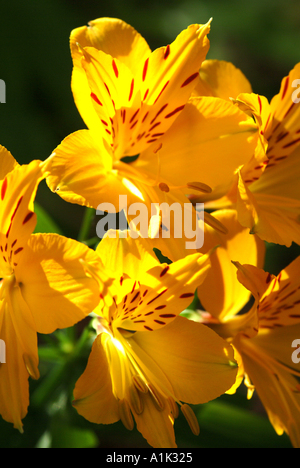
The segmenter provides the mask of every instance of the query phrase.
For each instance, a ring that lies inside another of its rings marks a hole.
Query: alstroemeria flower
[[[225,62],[209,61],[204,63],[204,73],[200,73],[201,79],[194,92],[204,92],[219,96],[226,100],[230,98],[242,110],[248,115],[252,116],[259,127],[260,137],[253,158],[237,171],[236,179],[228,193],[226,198],[212,202],[209,207],[235,206],[238,212],[239,220],[242,225],[249,228],[251,232],[256,234],[266,241],[290,246],[292,242],[300,243],[299,227],[300,205],[300,194],[298,189],[300,144],[299,131],[300,108],[298,104],[297,85],[300,74],[300,64],[296,65],[289,75],[282,80],[280,91],[269,103],[265,97],[252,93],[244,76],[231,65]],[[223,77],[226,73],[236,82],[235,86]]]
[[[100,259],[113,274],[103,294],[103,299],[96,311],[100,316],[98,334],[93,346],[86,370],[77,382],[74,393],[75,400],[74,405],[79,413],[94,423],[111,424],[121,419],[127,429],[133,429],[135,419],[137,428],[152,446],[161,448],[176,447],[173,425],[179,411],[179,405],[193,432],[197,434],[199,430],[197,419],[188,404],[204,403],[222,394],[234,383],[237,371],[231,347],[208,328],[179,316],[180,312],[191,302],[196,287],[204,278],[209,267],[209,256],[198,254],[189,256],[170,265],[160,264],[146,242],[140,238],[135,240],[122,238],[123,234],[119,234],[117,239],[104,238],[97,249]],[[97,278],[97,270],[85,264],[89,272]]]
[[[144,201],[144,193],[148,186],[158,185],[164,182],[160,177],[142,174],[130,164],[126,164],[122,159],[127,156],[136,156],[150,147],[153,160],[157,161],[156,154],[160,139],[171,126],[183,109],[198,79],[198,72],[209,48],[208,34],[210,29],[210,21],[205,25],[192,25],[182,32],[173,43],[152,52],[146,42],[132,27],[120,20],[107,18],[102,18],[89,23],[89,26],[76,29],[71,33],[71,50],[73,61],[72,89],[76,105],[88,128],[74,133],[68,137],[55,149],[51,164],[51,177],[47,178],[50,188],[68,201],[98,208],[99,203],[104,201],[119,206],[119,194],[128,195],[128,202]],[[137,180],[141,182],[140,187],[136,185]],[[211,189],[203,185],[204,191]]]
[[[238,227],[237,215],[225,211],[217,216],[228,229],[228,249],[218,252],[218,248],[212,257],[214,277],[208,276],[198,290],[199,297],[205,312],[201,314],[201,320],[234,346],[236,359],[239,364],[239,375],[236,383],[229,393],[233,393],[243,380],[248,388],[248,397],[250,399],[255,389],[268,414],[270,421],[279,435],[286,431],[293,445],[299,447],[300,443],[300,394],[299,381],[300,375],[299,366],[292,359],[292,342],[300,337],[300,257],[288,266],[276,277],[262,270],[264,252],[262,242],[255,235],[249,236],[246,228]],[[251,293],[256,301],[247,313],[241,313],[250,298]],[[217,283],[213,287],[213,279]],[[211,248],[208,242],[207,249]],[[217,233],[211,233],[215,237]],[[231,228],[229,223],[231,217]]]
[[[57,328],[69,327],[87,315],[97,304],[95,293],[97,284],[93,279],[87,277],[79,259],[93,262],[94,253],[84,246],[74,241],[55,235],[32,234],[36,224],[36,216],[33,211],[33,203],[38,184],[44,178],[40,161],[34,161],[26,166],[19,166],[8,151],[0,146],[0,208],[0,339],[4,341],[6,350],[6,362],[0,365],[0,414],[7,421],[12,423],[22,432],[22,420],[26,415],[29,402],[28,376],[39,379],[37,341],[37,333],[51,333]]]

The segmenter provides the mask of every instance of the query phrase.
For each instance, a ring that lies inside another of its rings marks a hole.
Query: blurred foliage
[[[101,16],[119,17],[134,26],[147,40],[152,49],[167,44],[186,26],[196,22],[203,23],[213,16],[212,30],[209,36],[211,45],[208,57],[231,61],[245,73],[253,86],[253,90],[270,98],[278,92],[281,80],[299,60],[300,27],[300,10],[297,0],[253,0],[249,2],[237,0],[113,0],[106,2],[99,0],[9,0],[0,4],[0,78],[6,82],[7,104],[0,104],[0,143],[9,149],[19,163],[27,163],[34,159],[46,159],[63,138],[84,126],[75,106],[70,88],[70,80],[72,67],[68,43],[71,30]],[[40,365],[41,379],[37,382],[30,381],[31,405],[24,421],[25,434],[21,435],[0,418],[0,447],[56,447],[93,447],[120,448],[147,447],[147,443],[137,431],[129,432],[120,423],[110,426],[99,426],[89,423],[78,415],[71,405],[73,387],[86,365],[94,332],[87,321],[69,330],[64,330],[47,337],[40,337]],[[196,409],[201,429],[199,438],[191,435],[185,421],[181,416],[175,424],[178,447],[291,447],[287,436],[278,437],[269,423],[257,398],[247,401],[243,387],[234,397],[225,395],[217,400]],[[38,191],[36,208],[38,219],[37,232],[57,232],[79,239],[84,233],[87,216],[82,207],[68,204],[50,192],[43,181]],[[299,247],[286,248],[270,245],[267,250],[266,269],[275,274],[300,253]]]

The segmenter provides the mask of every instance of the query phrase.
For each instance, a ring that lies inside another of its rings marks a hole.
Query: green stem
[[[78,237],[78,241],[81,242],[85,242],[89,237],[90,230],[92,221],[93,221],[95,213],[95,210],[91,208],[86,208],[85,211],[82,223]]]
[[[69,370],[72,369],[74,363],[82,353],[83,350],[86,345],[87,341],[90,337],[91,331],[88,325],[83,331],[79,339],[69,354],[65,356],[65,360],[63,362],[59,362],[55,364],[48,374],[40,384],[33,394],[31,400],[32,405],[36,407],[41,407],[51,401],[53,394],[57,387],[65,382],[69,375]]]

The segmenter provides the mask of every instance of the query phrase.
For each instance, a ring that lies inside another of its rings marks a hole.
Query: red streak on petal
[[[287,76],[286,79],[282,95],[281,99],[283,100],[285,96],[288,89],[289,81],[289,76]]]
[[[164,55],[164,59],[165,61],[168,57],[170,53],[170,45],[167,45],[165,49]]]
[[[182,88],[188,85],[189,84],[199,76],[199,73],[197,72],[195,73],[185,80],[183,84],[181,85],[181,89]]]
[[[112,65],[116,78],[118,78],[119,74],[119,72],[116,64],[114,60],[112,61]]]
[[[98,98],[94,93],[91,93],[91,97],[95,102],[101,106],[103,106],[103,105]]]
[[[147,58],[144,65],[142,77],[143,81],[145,81],[147,73],[148,68],[149,58]]]
[[[23,224],[23,225],[30,221],[31,217],[32,218],[34,214],[35,213],[32,212],[28,213],[24,219]]]
[[[7,179],[5,178],[2,185],[1,192],[1,199],[3,200],[5,196],[7,188]]]
[[[129,102],[132,98],[134,87],[134,79],[132,79],[130,90],[129,99]]]
[[[168,80],[163,87],[159,94],[154,102],[154,104],[156,103],[162,94],[163,92],[166,88],[169,83],[170,80]]]
[[[170,113],[165,116],[165,118],[169,118],[176,114],[177,113],[184,109],[185,105],[181,105],[183,106],[180,106],[175,109]]]

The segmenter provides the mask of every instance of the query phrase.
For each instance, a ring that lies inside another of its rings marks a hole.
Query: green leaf
[[[51,448],[95,448],[98,444],[98,440],[96,435],[92,430],[84,429],[76,427],[72,427],[66,424],[62,424],[57,422],[57,424],[53,424],[52,431],[51,429],[52,437]]]
[[[197,412],[198,419],[201,430],[201,443],[207,447],[222,447],[259,448],[291,447],[288,437],[285,435],[279,437],[266,417],[237,406],[233,404],[218,400],[215,400],[199,407],[199,412]]]
[[[35,212],[37,216],[37,224],[34,233],[53,233],[62,234],[61,230],[56,223],[46,211],[37,203],[35,203]]]

